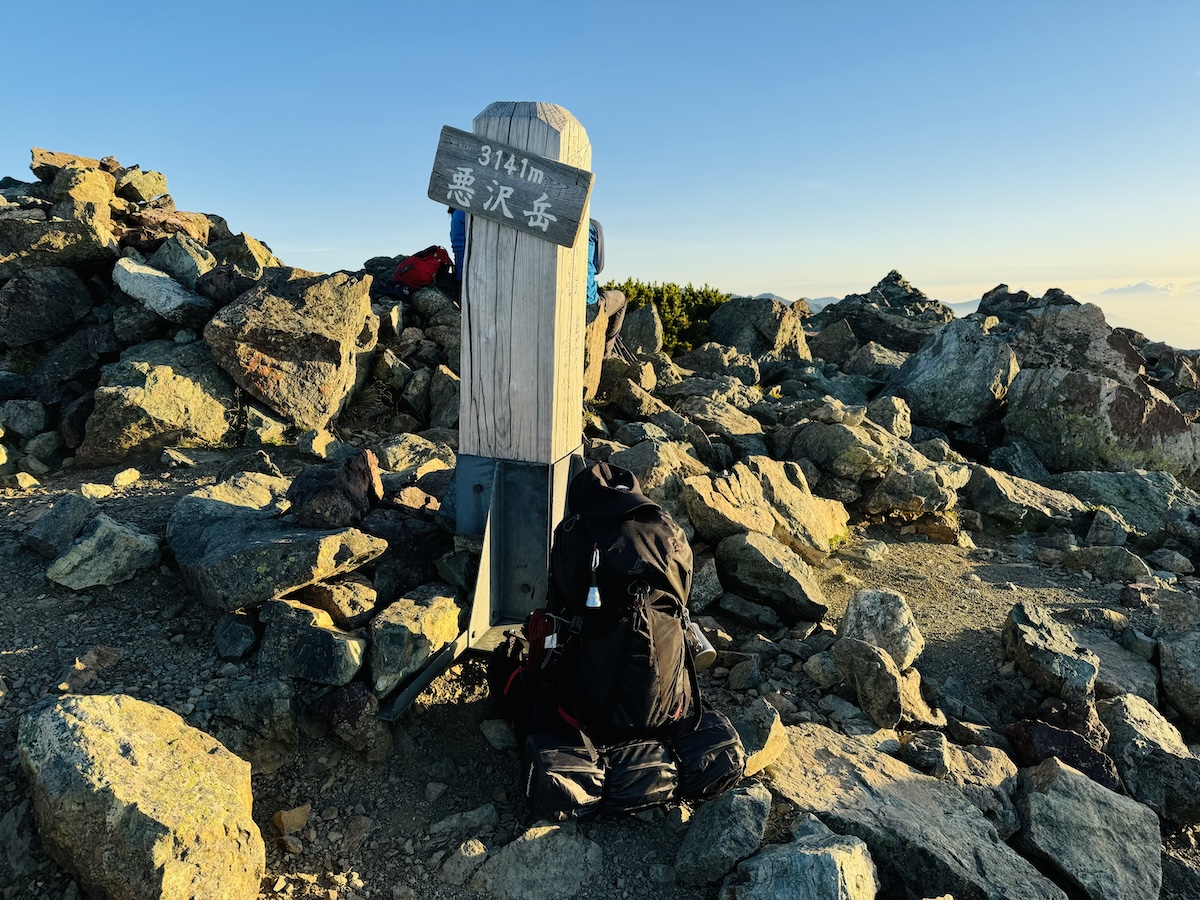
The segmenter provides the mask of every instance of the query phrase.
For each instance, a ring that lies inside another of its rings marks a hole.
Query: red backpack
[[[432,284],[453,271],[453,264],[448,251],[440,246],[433,245],[407,258],[397,266],[392,277],[394,285],[409,294]]]

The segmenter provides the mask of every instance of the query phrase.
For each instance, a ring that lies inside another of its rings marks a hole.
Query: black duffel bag
[[[603,802],[603,810],[611,812],[634,812],[647,808],[668,803],[675,799],[679,780],[678,771],[670,751],[661,740],[650,739],[629,742],[608,747],[602,751],[606,766]]]
[[[724,714],[714,709],[706,709],[697,728],[669,739],[667,743],[674,757],[679,773],[678,799],[703,800],[715,797],[734,785],[743,777],[746,760],[745,749],[735,728]]]
[[[603,798],[605,775],[603,763],[593,748],[573,744],[568,736],[557,732],[539,732],[527,735],[522,756],[523,789],[530,810],[536,817],[559,821],[586,815],[598,811]]]

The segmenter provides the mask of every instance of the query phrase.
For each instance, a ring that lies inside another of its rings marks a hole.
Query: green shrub
[[[657,307],[664,331],[664,351],[671,356],[682,354],[707,341],[709,332],[709,318],[718,307],[733,296],[706,285],[697,289],[690,283],[683,287],[673,283],[644,283],[638,280],[628,279],[622,283],[609,282],[602,288],[622,290],[627,299],[628,309],[632,310],[652,303]]]

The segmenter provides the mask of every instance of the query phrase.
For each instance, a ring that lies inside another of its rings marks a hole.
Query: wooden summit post
[[[489,627],[523,621],[531,610],[545,603],[551,532],[562,516],[573,462],[581,460],[582,406],[591,150],[585,130],[568,111],[550,103],[496,102],[475,117],[472,134],[444,128],[432,183],[429,196],[468,212],[462,307],[461,391],[456,506],[459,533],[485,535],[469,645],[478,645]]]
[[[502,625],[519,623],[546,600],[551,534],[565,510],[566,488],[573,469],[581,468],[582,411],[591,149],[585,130],[571,114],[557,105],[533,102],[496,102],[477,115],[471,134],[448,126],[442,130],[428,189],[429,198],[468,213],[462,300],[459,439],[454,498],[458,534],[483,535],[483,548],[467,628],[379,710],[380,717],[392,719],[401,714],[427,685],[469,647],[486,649],[502,640]]]

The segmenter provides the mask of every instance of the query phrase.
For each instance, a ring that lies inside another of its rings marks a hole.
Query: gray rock
[[[6,431],[26,438],[34,436],[45,431],[47,422],[46,410],[42,403],[35,400],[18,400],[0,402],[0,424]]]
[[[334,580],[307,586],[291,594],[290,598],[328,613],[336,627],[347,630],[352,630],[366,626],[375,613],[378,596],[373,585],[366,577],[353,573]]]
[[[957,319],[950,322],[902,365],[895,379],[896,391],[909,402],[914,415],[921,424],[944,430],[956,426],[973,426],[979,423],[1003,401],[1019,369],[1015,354],[1000,337],[987,333],[979,321]]]
[[[1185,487],[1171,473],[1160,471],[1075,471],[1051,476],[1049,484],[1058,490],[1070,493],[1089,505],[1113,509],[1135,531],[1139,541],[1151,546],[1159,546],[1174,520],[1186,517],[1188,511],[1200,504],[1200,493]]]
[[[879,482],[873,485],[864,500],[863,508],[869,513],[902,514],[912,517],[949,510],[958,504],[957,491],[968,483],[971,473],[967,466],[949,462],[936,464],[906,442],[900,442],[897,447],[894,464]]]
[[[781,457],[794,460],[810,459],[822,469],[837,477],[857,482],[882,478],[895,467],[900,442],[898,438],[875,424],[865,420],[860,426],[812,421],[795,426],[780,436],[785,446]]]
[[[733,298],[718,306],[710,318],[710,335],[712,340],[720,344],[732,347],[757,360],[809,360],[811,356],[805,337],[802,309],[796,306],[789,306],[770,298],[743,298]]]
[[[1102,900],[1113,898],[1157,898],[1162,884],[1161,841],[1158,818],[1149,808],[1100,786],[1076,770],[1054,758],[1026,771],[1018,804],[1024,825],[1019,843],[1031,857],[1051,866],[1066,882],[1081,889],[1087,897]]]
[[[77,591],[104,585],[109,586],[128,580],[141,571],[158,565],[161,560],[160,538],[115,521],[102,513],[97,513],[75,542],[71,543],[51,564],[45,573],[48,579]]]
[[[488,803],[476,808],[447,816],[429,826],[428,833],[435,836],[444,835],[486,834],[495,830],[499,824],[499,815],[494,803]]]
[[[337,629],[328,614],[293,600],[266,600],[259,608],[259,616],[265,626],[258,657],[259,668],[274,675],[295,676],[320,684],[344,685],[354,677],[362,666],[367,651],[367,641]]]
[[[754,358],[733,348],[709,341],[675,360],[680,366],[705,376],[727,375],[737,379],[747,386],[756,386],[760,380],[759,366]]]
[[[692,587],[688,600],[688,608],[694,614],[703,614],[719,601],[724,591],[719,579],[715,561],[711,556],[701,560],[697,560],[694,567]]]
[[[470,838],[458,846],[446,859],[442,866],[441,873],[441,878],[445,883],[455,886],[463,886],[486,860],[488,856],[487,848],[478,838]]]
[[[123,292],[168,321],[188,327],[201,327],[207,322],[214,308],[210,300],[186,288],[167,273],[129,258],[120,258],[113,269],[113,281]]]
[[[1002,839],[1006,840],[1018,831],[1022,824],[1013,801],[1017,788],[1018,768],[1002,750],[984,745],[972,745],[960,748],[949,742],[945,735],[928,729],[902,737],[899,758],[920,771],[956,787],[993,825]]]
[[[224,660],[240,661],[246,659],[257,650],[260,634],[257,617],[244,611],[238,610],[221,615],[214,629],[214,642],[218,657]]]
[[[292,682],[288,678],[270,677],[251,681],[235,680],[212,697],[212,734],[230,750],[251,763],[253,774],[266,774],[277,770],[292,758],[299,742],[299,728]]]
[[[840,320],[846,320],[861,341],[876,341],[889,347],[911,353],[919,349],[924,342],[954,318],[953,310],[926,295],[911,285],[899,272],[892,270],[866,294],[849,295],[839,302],[828,305],[814,317],[813,327],[825,328]]]
[[[1162,685],[1166,699],[1186,717],[1193,721],[1200,721],[1200,633],[1192,633],[1176,637],[1166,638],[1159,641]]]
[[[1189,575],[1195,572],[1195,567],[1187,557],[1177,551],[1165,548],[1161,548],[1145,557],[1146,562],[1155,569],[1179,575]]]
[[[177,503],[167,524],[167,536],[186,585],[200,600],[222,611],[254,607],[268,600],[353,570],[383,553],[388,543],[352,528],[323,531],[287,525],[279,520],[289,482],[284,478],[248,473],[189,494]]]
[[[760,482],[763,498],[770,508],[774,521],[770,535],[806,560],[811,565],[818,565],[849,536],[849,515],[844,505],[838,501],[814,496],[800,466],[792,462],[782,462],[763,456],[754,456],[747,460],[745,466]],[[734,474],[740,475],[741,470],[735,465]],[[747,488],[747,495],[753,495],[753,488]]]
[[[1092,700],[1099,661],[1093,653],[1077,645],[1071,631],[1053,619],[1047,610],[1034,604],[1021,602],[1012,608],[1005,622],[1002,639],[1005,654],[1040,690],[1068,701],[1088,701]]]
[[[1176,728],[1145,700],[1133,694],[1097,702],[1099,716],[1110,733],[1108,750],[1129,793],[1134,799],[1148,806],[1163,818],[1180,825],[1200,824],[1200,758],[1194,755]]]
[[[919,674],[911,669],[901,672],[887,652],[866,642],[842,637],[832,646],[833,657],[846,683],[850,685],[862,709],[879,728],[911,727],[943,727],[947,721],[942,711],[930,708],[921,695]]]
[[[924,648],[925,641],[903,596],[896,592],[885,590],[858,590],[851,598],[838,628],[838,636],[866,642],[884,650],[900,669],[911,668]]]
[[[1095,693],[1098,699],[1107,699],[1129,693],[1139,695],[1153,705],[1158,705],[1158,671],[1142,656],[1130,651],[1101,632],[1075,629],[1074,636],[1077,643],[1094,654],[1100,663],[1095,686]]]
[[[1087,571],[1102,582],[1144,583],[1152,579],[1152,572],[1143,560],[1124,547],[1116,546],[1094,546],[1070,549],[1064,555],[1062,562],[1065,567],[1074,571]]]
[[[370,307],[369,278],[341,272],[325,276],[280,267],[260,280],[256,286],[217,312],[204,329],[204,337],[219,365],[248,393],[302,428],[325,428],[347,402],[357,382],[360,362],[364,367],[377,339],[378,319]]]
[[[652,302],[636,309],[628,310],[621,327],[621,338],[629,349],[636,354],[655,354],[662,351],[664,338],[663,325],[656,306]]]
[[[1087,506],[1074,496],[983,466],[973,466],[970,480],[962,490],[962,496],[972,509],[1013,530],[1044,530],[1050,527],[1069,527],[1087,512]]]
[[[1103,507],[1096,510],[1085,538],[1086,544],[1109,547],[1118,547],[1123,545],[1127,542],[1131,528],[1118,513]]]
[[[842,371],[849,375],[860,376],[874,382],[885,383],[894,379],[897,375],[900,368],[908,357],[908,353],[892,349],[874,341],[870,341],[851,354],[842,365]]]
[[[49,559],[54,559],[73,542],[98,512],[99,508],[94,501],[75,493],[67,493],[60,497],[24,536],[23,541],[26,547]]]
[[[719,900],[875,900],[879,886],[877,873],[866,844],[857,838],[835,834],[813,817],[805,816],[798,820],[794,827],[794,840],[789,844],[780,844],[761,851],[738,865],[722,884]]]
[[[203,343],[181,345],[163,339],[127,349],[118,362],[105,366],[95,397],[95,407],[88,419],[86,435],[76,454],[80,463],[91,466],[110,465],[133,455],[156,454],[166,447],[226,447],[236,439],[237,406],[232,383],[216,364]]]
[[[250,767],[212,737],[187,725],[177,714],[124,695],[70,696],[45,701],[31,708],[21,721],[17,746],[22,765],[32,785],[34,809],[42,846],[63,868],[74,875],[84,891],[93,896],[153,897],[174,900],[205,896],[247,900],[257,897],[265,870],[265,847],[252,813]]]
[[[379,465],[386,472],[393,473],[393,479],[384,478],[385,487],[390,483],[409,484],[432,472],[454,468],[457,460],[455,452],[448,446],[431,441],[415,434],[399,434],[391,437],[376,447]]]
[[[895,396],[884,396],[871,401],[867,407],[867,417],[872,421],[902,440],[907,440],[912,435],[911,412],[910,405],[902,398]]]
[[[758,780],[750,780],[706,803],[697,810],[678,852],[675,864],[677,878],[684,883],[698,886],[720,880],[738,863],[757,851],[762,841],[771,807],[771,792]]]
[[[0,346],[18,347],[62,335],[91,311],[93,304],[92,298],[84,282],[74,270],[58,266],[46,266],[22,270],[0,287]]]
[[[1144,384],[1130,386],[1103,375],[1056,366],[1045,368],[1023,368],[1011,386],[1004,423],[1009,434],[1026,441],[1052,472],[1091,470],[1156,469],[1176,475],[1194,473],[1198,464],[1197,443],[1200,426],[1193,425],[1164,394]]]
[[[949,784],[919,774],[905,764],[821,726],[805,724],[788,728],[790,748],[765,772],[776,795],[813,814],[838,833],[855,836],[867,843],[885,892],[923,897],[944,893],[990,900],[1025,900],[1029,898],[1065,900],[1065,894],[1004,843],[982,813]]]
[[[745,532],[773,533],[775,520],[767,505],[761,481],[740,462],[728,473],[695,475],[684,479],[681,490],[682,499],[696,534],[709,543],[715,545],[725,538]]]
[[[167,193],[167,179],[163,173],[156,171],[142,171],[139,166],[134,166],[121,172],[116,182],[115,191],[120,196],[138,203],[146,203]]]
[[[771,607],[749,601],[735,594],[725,593],[720,598],[717,605],[719,610],[738,622],[751,628],[773,630],[783,626],[778,613]]]
[[[181,232],[171,236],[157,249],[147,262],[150,267],[166,273],[184,287],[194,292],[199,278],[216,267],[216,259],[203,244]]]
[[[500,900],[558,900],[576,896],[582,888],[601,874],[603,863],[603,853],[599,845],[575,833],[572,827],[556,825],[535,825],[491,856],[475,873],[469,883],[472,890]]]
[[[440,364],[434,371],[430,385],[430,428],[457,428],[459,419],[460,391],[460,379],[451,369]]]
[[[731,721],[738,733],[746,753],[744,776],[749,777],[755,775],[773,762],[787,748],[787,735],[782,724],[778,710],[765,700],[760,698],[752,701],[731,717]]]
[[[1052,476],[1034,452],[1024,441],[1009,439],[1005,444],[992,450],[988,457],[989,466],[1019,478],[1041,484],[1048,484]],[[1068,489],[1064,489],[1068,493],[1072,492]]]
[[[395,601],[370,622],[371,645],[368,659],[372,682],[377,694],[386,695],[406,677],[422,668],[427,660],[457,637],[459,612],[454,589],[445,584],[427,584],[414,589]]]
[[[775,609],[786,624],[793,624],[801,619],[820,622],[828,608],[818,581],[806,562],[781,543],[765,534],[752,533],[734,535],[723,540],[717,547],[715,559],[722,584],[754,601],[765,603]]]

